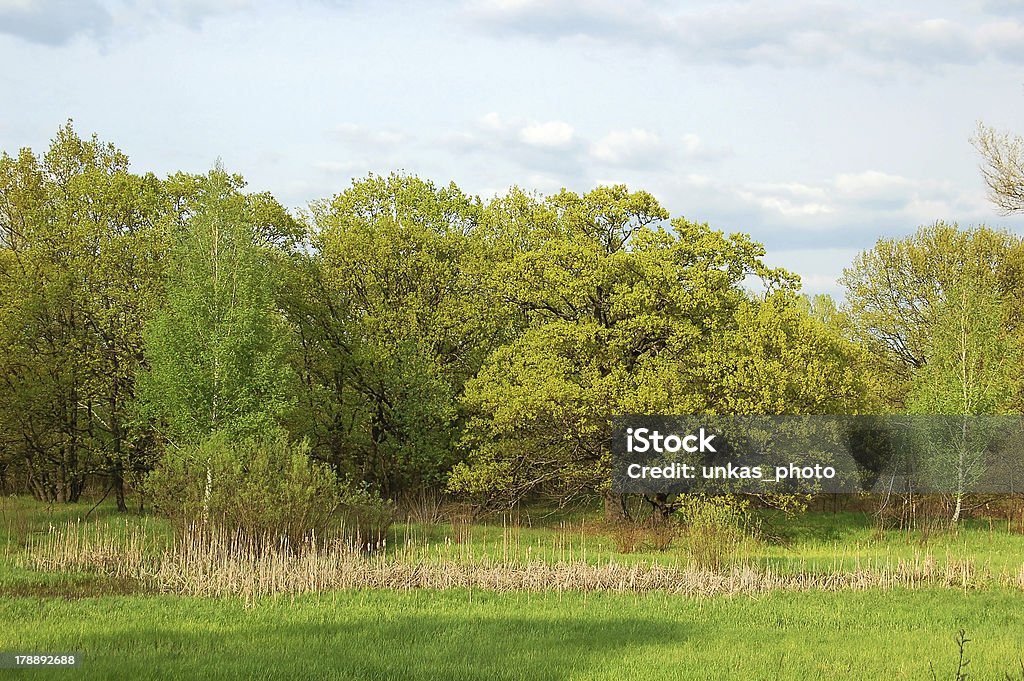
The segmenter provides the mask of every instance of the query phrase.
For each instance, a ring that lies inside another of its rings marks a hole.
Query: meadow
[[[647,595],[561,593],[535,594],[463,590],[353,591],[295,597],[270,597],[248,606],[239,599],[141,595],[72,599],[14,598],[0,604],[0,649],[77,650],[85,656],[82,669],[32,672],[32,678],[139,678],[498,679],[828,679],[907,679],[954,678],[959,653],[953,637],[962,626],[971,640],[965,647],[972,679],[992,679],[1018,673],[1024,615],[1020,594],[1003,591],[965,592],[957,590],[775,593],[761,598],[741,596],[708,599]]]
[[[949,678],[1024,678],[1019,620],[1024,589],[1024,504],[1019,495],[1017,435],[976,423],[972,415],[1024,413],[1024,238],[1006,230],[936,221],[903,238],[882,238],[843,270],[841,300],[804,294],[798,274],[767,264],[767,249],[750,235],[675,216],[652,193],[618,184],[546,194],[516,187],[487,199],[407,173],[371,174],[295,213],[218,162],[207,174],[133,172],[127,155],[97,136],[81,137],[68,120],[43,153],[0,154],[0,573],[0,653],[77,651],[86,659],[80,671],[36,670],[38,677],[139,678]],[[871,490],[892,470],[884,497],[807,498],[783,485],[744,496],[608,494],[612,415],[645,414],[949,414],[961,418],[921,432],[953,435],[951,443],[899,436],[863,423],[801,447],[788,426],[725,439],[774,456],[794,445],[799,466],[846,452]],[[639,522],[615,520],[629,503],[645,505]],[[988,148],[1018,156],[1012,141],[988,137]],[[987,469],[989,444],[1013,455]]]
[[[77,651],[85,657],[79,670],[33,670],[32,678],[205,678],[478,679],[937,678],[1024,679],[1024,571],[1024,538],[1008,523],[974,520],[955,532],[879,531],[867,513],[806,513],[784,518],[762,515],[759,533],[727,545],[723,564],[701,564],[694,537],[622,536],[622,529],[604,525],[591,508],[569,512],[540,509],[480,522],[397,522],[374,551],[322,548],[316,559],[276,548],[232,558],[219,551],[188,551],[158,516],[119,515],[108,504],[46,505],[23,498],[4,498],[0,506],[4,547],[0,570],[0,650]],[[189,588],[188,573],[223,586],[217,593]],[[159,581],[154,571],[173,556],[177,581]],[[955,636],[966,631],[963,661]],[[136,573],[111,563],[139,563]]]

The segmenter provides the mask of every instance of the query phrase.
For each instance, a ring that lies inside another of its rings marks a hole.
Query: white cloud
[[[835,212],[834,208],[826,203],[814,201],[803,201],[784,196],[762,194],[752,191],[740,189],[736,191],[736,195],[742,200],[752,203],[769,212],[773,212],[785,217],[801,217],[826,215]]]
[[[983,186],[960,187],[946,180],[917,179],[872,169],[857,172],[843,173],[815,182],[788,182],[768,183],[727,181],[719,177],[692,174],[672,179],[667,193],[695,207],[693,217],[709,221],[720,228],[747,231],[757,226],[754,236],[759,240],[789,247],[810,244],[821,246],[864,245],[883,235],[903,233],[940,219],[969,224],[992,222],[992,210],[985,200]]]
[[[391,130],[370,128],[365,126],[348,123],[344,123],[335,127],[332,132],[334,136],[353,146],[366,147],[394,147],[408,140],[408,136],[402,132]]]
[[[903,204],[918,191],[918,186],[912,181],[904,177],[873,170],[869,170],[858,173],[851,173],[839,174],[832,183],[842,198],[866,202],[889,203]]]
[[[349,172],[356,170],[360,165],[350,161],[345,162],[335,161],[319,161],[313,164],[316,169],[327,173],[334,174]]]
[[[610,132],[590,146],[590,155],[596,160],[615,165],[625,165],[638,162],[650,163],[662,148],[661,140],[658,134],[642,128],[632,128],[627,130],[618,130]]]
[[[869,170],[858,173],[844,173],[837,176],[835,182],[836,187],[842,191],[851,194],[858,194],[873,193],[879,191],[887,191],[893,188],[903,189],[911,184],[910,180],[901,176],[886,173],[874,170]]]
[[[843,293],[843,288],[838,282],[838,276],[822,274],[800,274],[801,288],[802,292],[809,295],[823,293],[836,295]]]
[[[843,296],[843,289],[837,281],[842,275],[844,268],[849,266],[862,248],[815,247],[811,248],[781,249],[769,251],[764,258],[766,264],[773,267],[781,267],[800,275],[802,292],[809,294],[825,293]]]
[[[983,0],[982,5],[983,10],[989,13],[1000,15],[1004,15],[1008,14],[1015,15],[1024,15],[1024,0]]]
[[[696,188],[712,186],[713,180],[709,177],[704,175],[691,173],[684,176],[684,182]]]
[[[801,182],[777,182],[775,183],[756,183],[749,185],[754,191],[776,194],[803,199],[809,199],[824,200],[828,193],[826,189],[820,186],[809,185]]]
[[[574,136],[574,128],[567,123],[560,121],[548,121],[546,122],[530,123],[520,128],[518,136],[521,141],[529,146],[551,149],[564,148],[572,144]]]
[[[591,159],[604,164],[650,170],[654,170],[680,164],[685,161],[714,161],[730,154],[729,150],[711,148],[695,133],[686,133],[675,141],[666,139],[657,132],[643,128],[635,127],[628,129],[611,131],[590,145],[589,152]]]
[[[682,137],[682,144],[687,154],[693,155],[702,152],[704,148],[703,142],[701,141],[700,137],[692,133],[688,133]]]
[[[3,0],[0,4],[0,32],[19,37],[27,41],[54,46],[64,44],[83,34],[99,37],[107,33],[112,25],[112,16],[105,6],[96,0]]]
[[[464,4],[465,13],[470,19],[499,32],[522,33],[536,35],[552,35],[581,36],[618,33],[636,21],[638,16],[646,17],[650,14],[643,0],[522,0],[476,0]]]
[[[257,4],[252,0],[0,0],[0,32],[19,37],[27,41],[54,46],[65,45],[80,36],[87,36],[102,42],[115,33],[137,36],[152,31],[163,22],[171,22],[199,30],[206,18],[254,9]]]
[[[480,127],[486,130],[497,131],[502,131],[507,127],[505,122],[497,112],[489,112],[481,117],[479,121]]]
[[[147,13],[151,16],[159,16],[197,29],[207,17],[236,12],[252,8],[252,2],[248,0],[149,0],[135,3],[136,11]]]
[[[1024,58],[1021,47],[1024,43],[1024,25],[1019,18],[1016,18],[987,23],[978,29],[978,40],[989,48],[992,54],[1007,61],[1020,63]],[[1018,17],[1024,16],[1024,4],[1020,7]]]
[[[817,0],[795,0],[785,3],[757,3],[749,2],[672,4],[654,0],[617,3],[574,0],[488,0],[465,4],[466,14],[482,26],[502,34],[517,33],[545,39],[571,39],[583,37],[615,44],[670,49],[686,62],[716,62],[740,65],[816,65],[860,58],[873,63],[901,63],[929,69],[944,64],[978,63],[988,57],[1016,63],[1024,62],[1022,13],[1006,10],[1006,1],[997,21],[976,5],[943,17],[941,8],[926,3],[906,10],[903,5],[880,6],[869,3],[858,7]]]
[[[522,187],[530,191],[538,191],[544,194],[552,194],[560,191],[562,187],[566,186],[566,182],[562,178],[543,173],[532,173],[526,176],[525,182]]]
[[[478,119],[474,128],[449,132],[441,137],[440,142],[443,146],[459,148],[468,152],[497,153],[517,158],[524,164],[547,166],[556,162],[561,165],[576,162],[581,141],[574,127],[569,123],[559,120],[542,121],[513,117],[506,117],[496,112],[489,112]]]
[[[712,183],[718,190],[732,195],[740,202],[758,210],[763,218],[775,221],[786,220],[791,227],[798,227],[815,232],[827,231],[851,222],[862,221],[865,227],[873,227],[881,223],[897,222],[913,226],[936,220],[979,215],[985,208],[969,191],[957,191],[945,182],[916,180],[876,170],[839,174],[832,178],[813,184],[799,182],[779,183],[745,183],[732,187],[720,182]]]

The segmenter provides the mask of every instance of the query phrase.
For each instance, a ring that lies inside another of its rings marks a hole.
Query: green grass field
[[[1004,673],[1019,672],[1019,659],[1024,657],[1024,599],[1020,593],[939,591],[775,594],[758,600],[747,597],[702,599],[602,594],[529,595],[512,593],[413,590],[346,592],[296,598],[275,597],[246,608],[239,600],[149,596],[64,599],[17,598],[0,602],[0,650],[78,651],[84,656],[82,669],[21,672],[24,677],[114,679],[166,678],[465,679],[931,679],[930,664],[940,679],[954,679],[958,653],[953,636],[962,626],[971,640],[966,647],[971,679],[1002,679]]]
[[[14,678],[118,678],[519,679],[955,679],[959,651],[954,636],[966,629],[969,679],[1024,679],[1024,590],[1010,587],[776,591],[758,595],[691,597],[658,592],[494,591],[479,589],[358,589],[253,598],[186,596],[150,593],[139,584],[87,571],[54,573],[18,566],[25,542],[83,517],[92,505],[47,507],[27,499],[0,499],[0,530],[4,544],[0,565],[0,651],[77,652],[83,655],[82,668],[0,672]],[[1024,537],[979,520],[953,533],[878,533],[867,515],[818,513],[764,520],[785,531],[743,545],[744,561],[790,571],[864,569],[927,554],[937,561],[962,560],[1002,574],[1019,574],[1024,560]],[[410,551],[439,563],[517,560],[682,564],[691,558],[685,538],[663,550],[647,547],[624,554],[590,514],[580,513],[463,526],[396,524],[387,543],[396,560]],[[108,533],[130,535],[143,528],[157,538],[169,534],[160,518],[118,515],[105,503],[89,516]]]

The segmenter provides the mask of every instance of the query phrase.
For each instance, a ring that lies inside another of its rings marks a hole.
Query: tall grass
[[[203,596],[238,595],[249,599],[265,595],[375,588],[403,590],[468,588],[498,591],[659,592],[708,597],[723,594],[762,594],[777,591],[825,591],[937,587],[973,589],[996,585],[1024,590],[1024,567],[1015,575],[997,574],[976,567],[971,561],[948,558],[941,564],[930,554],[880,565],[867,562],[852,569],[781,571],[747,562],[719,570],[691,562],[672,564],[641,561],[625,564],[610,559],[596,564],[576,557],[558,560],[524,558],[511,544],[517,539],[509,529],[504,535],[506,549],[500,557],[481,555],[468,560],[442,560],[412,544],[390,550],[364,551],[364,543],[342,536],[319,538],[311,536],[300,544],[192,528],[171,538],[147,534],[145,530],[115,531],[105,524],[76,522],[52,528],[45,534],[33,536],[14,558],[22,568],[52,572],[84,571],[138,583],[142,589],[156,592]]]

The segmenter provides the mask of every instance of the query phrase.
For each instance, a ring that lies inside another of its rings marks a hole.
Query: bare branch
[[[989,199],[1005,215],[1024,212],[1024,138],[1004,132],[1000,132],[979,122],[977,131],[971,141],[982,157],[981,171],[989,190]]]

